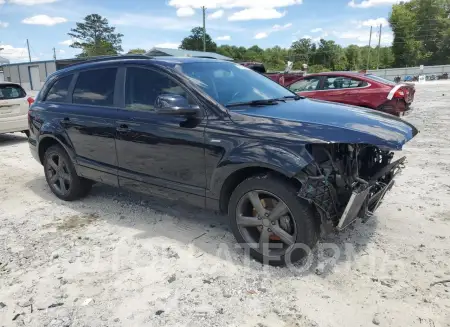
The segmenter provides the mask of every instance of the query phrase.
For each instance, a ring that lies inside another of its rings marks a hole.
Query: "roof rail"
[[[105,56],[100,56],[83,59],[85,58],[82,58],[78,59],[81,61],[76,62],[73,64],[68,65],[65,67],[71,67],[82,64],[87,63],[97,62],[104,61],[112,60],[133,59],[151,59],[154,57],[141,54],[130,54],[128,55]]]

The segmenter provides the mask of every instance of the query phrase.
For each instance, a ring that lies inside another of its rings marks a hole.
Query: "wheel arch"
[[[225,180],[220,190],[219,204],[220,212],[227,214],[228,210],[228,205],[232,194],[236,187],[246,179],[256,176],[261,175],[262,177],[270,175],[275,177],[289,182],[294,184],[300,189],[301,185],[300,181],[273,167],[262,166],[253,166],[249,166],[236,170],[229,175]]]
[[[43,164],[44,157],[47,150],[49,148],[54,145],[60,145],[66,152],[72,160],[75,165],[75,162],[74,157],[75,159],[74,151],[67,146],[64,142],[57,137],[51,134],[44,134],[46,135],[41,135],[38,145],[38,154],[41,164]]]

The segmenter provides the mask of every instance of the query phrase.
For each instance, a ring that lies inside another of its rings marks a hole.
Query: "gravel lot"
[[[450,326],[450,283],[429,284],[450,279],[450,83],[430,82],[417,85],[415,111],[405,118],[416,125],[421,132],[403,151],[408,158],[406,167],[375,216],[366,224],[357,223],[346,232],[326,238],[311,256],[312,267],[280,268],[264,267],[246,258],[241,250],[237,248],[224,218],[212,213],[140,195],[122,192],[107,186],[97,185],[84,201],[65,203],[53,196],[46,184],[42,168],[30,155],[26,139],[19,134],[0,136],[0,326],[274,326],[278,327],[299,326],[424,326],[429,327]]]

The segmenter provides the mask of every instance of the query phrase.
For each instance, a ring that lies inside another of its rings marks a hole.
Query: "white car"
[[[0,82],[0,133],[23,132],[28,136],[29,135],[28,126],[28,110],[30,106],[34,101],[34,96],[28,93],[18,84],[6,82]]]

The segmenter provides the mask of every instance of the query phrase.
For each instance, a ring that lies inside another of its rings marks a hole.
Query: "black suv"
[[[86,195],[95,181],[152,194],[228,213],[233,233],[241,245],[250,249],[251,255],[258,260],[276,265],[297,261],[316,243],[321,231],[341,230],[357,218],[367,219],[381,202],[404,158],[394,161],[392,150],[398,150],[418,132],[414,127],[399,118],[367,109],[302,98],[267,78],[239,64],[211,59],[193,58],[128,58],[124,56],[77,64],[59,71],[49,77],[29,112],[30,145],[33,155],[43,165],[48,185],[57,197],[69,201],[78,199]]]

